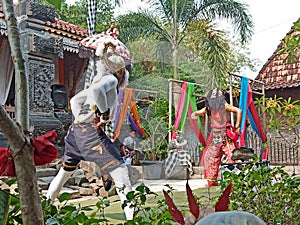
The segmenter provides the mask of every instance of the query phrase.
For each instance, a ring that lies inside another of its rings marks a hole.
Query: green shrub
[[[149,188],[142,183],[142,184],[138,186],[135,190],[128,193],[126,197],[127,199],[122,206],[123,208],[129,201],[135,209],[135,215],[133,221],[128,221],[123,224],[128,225],[149,225],[153,224],[166,225],[171,225],[175,223],[169,212],[165,199],[159,199],[156,204],[156,205],[151,207],[146,205],[147,197],[152,196],[157,196],[157,193],[151,192]],[[166,185],[170,189],[169,192],[173,191],[170,186]]]
[[[265,221],[268,225],[289,224],[299,224],[300,218],[300,177],[295,175],[291,176],[284,171],[283,167],[270,168],[265,166],[253,169],[253,165],[249,164],[243,168],[242,173],[238,174],[227,172],[223,172],[224,180],[221,184],[224,190],[231,181],[232,183],[232,193],[230,197],[230,203],[229,210],[241,210],[253,213]]]
[[[63,193],[58,199],[61,205],[56,206],[43,199],[42,203],[45,223],[47,225],[58,225],[62,224],[75,225],[83,224],[81,225],[91,225],[108,224],[108,221],[105,217],[104,209],[111,204],[110,202],[105,196],[96,203],[96,208],[86,207],[77,206],[72,204],[68,204],[68,201],[72,195],[68,193]]]
[[[60,203],[58,206],[51,204],[49,200],[46,200],[46,197],[41,195],[41,199],[44,219],[46,225],[58,225],[62,224],[75,225],[95,225],[108,224],[109,221],[105,218],[105,214],[104,209],[110,205],[110,201],[105,197],[101,198],[96,204],[96,211],[94,206],[94,208],[77,206],[69,203],[68,201],[71,196],[69,193],[64,193],[58,197]],[[22,224],[22,216],[20,206],[20,202],[19,198],[18,189],[15,189],[16,194],[10,194],[10,205],[9,209],[7,225],[17,225]],[[16,182],[16,179],[11,179],[6,183],[10,186]]]

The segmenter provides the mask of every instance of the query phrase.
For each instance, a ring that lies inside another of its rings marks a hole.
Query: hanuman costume
[[[63,166],[48,188],[47,198],[53,201],[58,194],[63,185],[71,175],[81,160],[92,161],[96,163],[100,169],[102,174],[109,173],[114,180],[120,198],[122,203],[126,200],[126,195],[132,188],[129,178],[128,170],[123,161],[119,150],[111,141],[100,126],[95,127],[95,120],[100,120],[103,124],[114,120],[115,110],[117,103],[119,89],[124,88],[127,84],[129,73],[125,68],[125,63],[122,57],[115,55],[110,56],[104,55],[104,60],[100,59],[96,61],[97,73],[90,87],[76,94],[70,101],[71,108],[74,118],[74,120],[65,138],[65,150],[63,158]],[[127,221],[133,219],[133,215],[134,209],[127,206],[124,209]]]

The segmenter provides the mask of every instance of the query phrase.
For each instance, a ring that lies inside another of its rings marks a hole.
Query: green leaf
[[[63,0],[46,0],[49,4],[53,5],[55,8],[60,10],[61,9],[62,1]]]
[[[0,190],[0,224],[4,224],[5,225],[7,220],[8,214],[10,207],[10,198],[9,191]]]
[[[68,212],[72,212],[76,210],[76,207],[73,205],[65,205],[62,209],[61,211]]]
[[[107,200],[103,200],[102,203],[104,206],[109,206],[110,204],[110,200],[106,199]]]
[[[71,194],[69,193],[62,193],[64,194],[60,195],[58,199],[60,203],[61,202],[66,201],[70,199],[71,198]]]
[[[128,200],[131,200],[135,198],[134,192],[132,191],[129,192],[129,194],[128,192],[126,196]]]
[[[86,207],[82,207],[82,210],[87,211],[92,211],[94,209],[88,206],[84,206]]]
[[[78,217],[78,211],[76,210],[72,212],[71,215],[74,219],[77,215]]]
[[[56,218],[50,218],[46,220],[46,225],[60,225],[59,220]]]
[[[144,195],[143,194],[140,198],[142,203],[145,203],[146,201],[146,196]]]
[[[9,186],[10,186],[18,181],[17,180],[16,178],[12,178],[14,179],[10,179],[5,183]]]

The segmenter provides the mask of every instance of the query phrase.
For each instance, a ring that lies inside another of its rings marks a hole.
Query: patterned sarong
[[[193,170],[191,161],[191,157],[188,150],[170,150],[168,154],[168,156],[165,162],[165,174],[166,178],[171,177],[176,167],[181,166],[186,166],[189,171],[190,174],[193,174]]]

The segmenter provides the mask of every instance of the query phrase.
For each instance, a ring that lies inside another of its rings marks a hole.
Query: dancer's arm
[[[206,107],[205,107],[201,109],[192,113],[191,116],[191,118],[195,120],[196,118],[197,120],[197,116],[202,116],[206,114]]]
[[[242,110],[237,107],[230,105],[227,103],[226,104],[226,110],[230,112],[236,113],[236,124],[235,122],[236,134],[238,134],[239,136],[240,132],[240,126],[242,115]]]
[[[78,120],[80,113],[82,109],[82,105],[83,105],[87,98],[87,89],[81,91],[74,96],[70,99],[70,105],[72,113],[73,113],[75,123]]]

